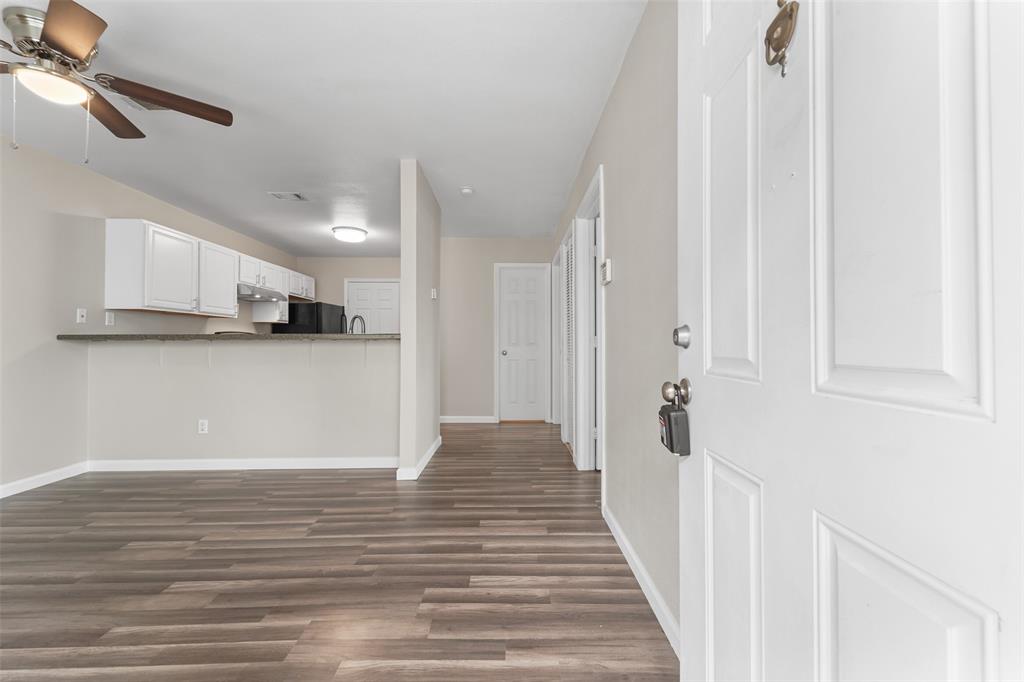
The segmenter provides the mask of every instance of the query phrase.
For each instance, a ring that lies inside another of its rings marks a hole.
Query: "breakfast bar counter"
[[[194,334],[182,333],[136,333],[114,334],[58,334],[56,338],[62,341],[224,341],[376,341],[399,340],[400,334],[277,334],[234,332],[212,334],[198,333]]]

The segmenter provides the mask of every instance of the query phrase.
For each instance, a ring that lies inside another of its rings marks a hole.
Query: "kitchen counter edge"
[[[236,333],[204,334],[143,333],[129,334],[58,334],[56,338],[61,341],[226,341],[377,341],[400,340],[400,334],[258,334]]]

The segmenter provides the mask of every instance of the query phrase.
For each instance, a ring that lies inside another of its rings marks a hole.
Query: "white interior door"
[[[346,312],[350,327],[353,317],[360,314],[366,322],[366,333],[376,334],[380,333],[393,334],[399,333],[399,282],[395,280],[382,281],[350,280],[346,284],[347,293]]]
[[[774,0],[679,4],[679,321],[693,327],[693,344],[679,354],[680,373],[693,381],[691,456],[680,461],[681,663],[684,680],[992,680],[1024,677],[1022,615],[1022,227],[1022,4],[994,2],[804,2],[785,78],[764,62],[763,34],[778,9]]]
[[[549,401],[550,307],[549,290],[550,266],[546,264],[496,264],[496,303],[497,317],[496,332],[497,372],[496,383],[498,418],[504,421],[543,421],[547,418]]]

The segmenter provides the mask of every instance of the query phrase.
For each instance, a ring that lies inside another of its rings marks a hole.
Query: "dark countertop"
[[[108,334],[58,334],[56,338],[63,341],[373,341],[400,340],[400,334],[252,334],[231,332],[218,334],[144,333]]]

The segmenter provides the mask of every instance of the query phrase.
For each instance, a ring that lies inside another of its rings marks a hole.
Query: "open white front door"
[[[681,3],[679,21],[679,321],[693,328],[693,344],[680,352],[680,375],[692,379],[692,455],[680,461],[681,675],[688,680],[1006,680],[1024,678],[1022,495],[1022,186],[1022,4],[1007,2],[803,2],[785,79],[765,63],[763,36],[778,9],[774,0]]]

